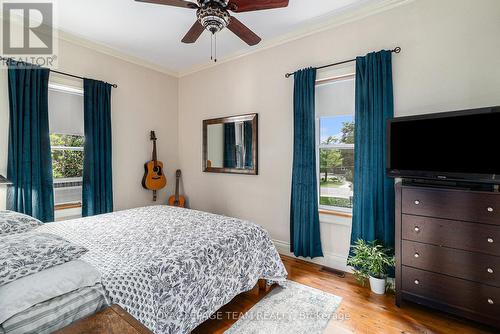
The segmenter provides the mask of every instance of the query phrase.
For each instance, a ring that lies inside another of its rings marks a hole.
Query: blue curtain
[[[294,93],[294,137],[291,206],[290,226],[291,251],[297,256],[309,257],[313,258],[323,256],[320,235],[320,227],[318,207],[318,200],[315,131],[315,91],[316,69],[305,69],[295,72]]]
[[[54,218],[54,204],[52,166],[49,131],[48,110],[48,86],[49,70],[31,65],[9,61],[8,76],[9,100],[9,112],[10,118],[7,177],[14,183],[8,188],[7,201],[7,209],[30,215],[44,222],[52,222]]]
[[[252,123],[251,121],[248,121],[244,122],[244,138],[245,160],[245,168],[248,169],[252,169],[253,167],[253,145],[252,147],[253,141],[253,130]]]
[[[85,136],[84,155],[83,188],[83,195],[82,214],[84,217],[106,213],[113,211],[112,169],[112,147],[111,124],[111,85],[100,81],[84,79],[84,132]]]
[[[236,134],[235,123],[225,123],[224,126],[224,163],[223,161],[224,168],[235,168],[237,164],[236,159]]]
[[[364,57],[358,57],[356,63],[356,97],[355,120],[355,163],[353,217],[351,243],[353,243],[358,239],[369,241],[378,240],[388,247],[394,248],[394,207],[395,203],[394,182],[386,176],[386,121],[394,116],[391,51],[381,51],[376,53],[371,53]]]

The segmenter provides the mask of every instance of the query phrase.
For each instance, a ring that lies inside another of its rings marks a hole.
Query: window
[[[84,149],[83,116],[83,94],[80,90],[68,87],[53,85],[49,85],[49,122],[54,185],[55,218],[58,220],[81,217],[83,167]]]
[[[353,205],[354,152],[354,127],[355,123],[354,114],[354,75],[318,84],[316,94],[317,140],[319,203],[320,209],[345,212],[351,212]]]
[[[53,173],[54,179],[67,179],[74,178],[79,179],[83,177],[83,159],[84,137],[80,135],[69,135],[52,133],[50,136],[52,153]]]

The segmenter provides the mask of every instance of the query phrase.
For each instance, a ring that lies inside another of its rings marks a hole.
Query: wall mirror
[[[243,174],[258,175],[258,114],[244,115],[205,120],[203,122],[203,172]]]

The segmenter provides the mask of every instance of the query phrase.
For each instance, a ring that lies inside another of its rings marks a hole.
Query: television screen
[[[396,177],[464,180],[499,183],[500,179],[500,107],[493,107],[473,110],[410,117],[396,118],[388,122],[388,175]]]

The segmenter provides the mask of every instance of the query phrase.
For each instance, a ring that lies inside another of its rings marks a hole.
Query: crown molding
[[[79,36],[58,29],[58,38],[76,45],[84,47],[122,60],[127,62],[147,68],[179,79],[179,73],[175,71],[169,69],[157,64],[150,62],[141,58],[133,56],[129,54],[115,49],[100,43],[95,42]]]
[[[124,61],[159,72],[171,76],[175,78],[179,78],[179,73],[170,69],[143,59],[115,49],[100,43],[92,41],[80,36],[55,28],[56,34],[56,38],[79,46],[93,50]],[[0,21],[4,21],[3,12],[0,12]]]
[[[346,7],[342,11],[330,16],[326,19],[322,21],[321,17],[314,19],[314,21],[321,21],[298,30],[260,43],[258,46],[245,50],[236,52],[228,56],[218,60],[216,64],[212,62],[194,66],[183,71],[179,71],[178,76],[180,78],[233,61],[234,60],[272,48],[322,32],[349,23],[404,5],[414,2],[416,0],[383,0],[377,3],[369,5],[361,4]]]

